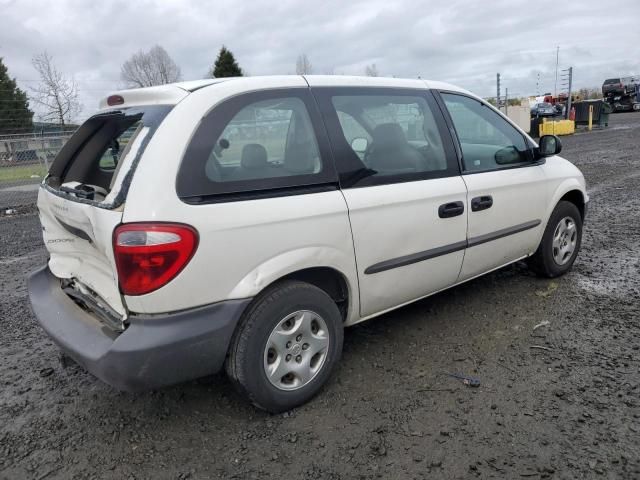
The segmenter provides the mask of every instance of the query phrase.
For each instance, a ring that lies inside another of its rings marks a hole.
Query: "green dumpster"
[[[576,102],[572,105],[575,107],[575,119],[576,125],[588,125],[589,111],[591,107],[593,112],[592,121],[594,126],[604,127],[608,126],[609,116],[613,111],[612,105],[602,100],[586,100],[584,101]]]

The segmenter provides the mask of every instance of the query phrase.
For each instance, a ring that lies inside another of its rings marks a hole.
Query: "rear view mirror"
[[[361,153],[366,151],[368,144],[368,142],[366,138],[355,138],[351,143],[351,148],[356,152]]]
[[[541,157],[545,157],[555,155],[560,153],[562,149],[562,145],[560,140],[557,136],[553,135],[545,135],[540,138],[539,143],[539,153]]]

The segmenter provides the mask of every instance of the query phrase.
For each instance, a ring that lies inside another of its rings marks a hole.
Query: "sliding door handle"
[[[493,204],[492,196],[488,195],[476,197],[471,200],[471,208],[473,212],[484,210],[491,208]]]
[[[440,218],[449,218],[461,215],[464,211],[464,203],[460,201],[452,202],[444,204],[439,207],[438,212]]]

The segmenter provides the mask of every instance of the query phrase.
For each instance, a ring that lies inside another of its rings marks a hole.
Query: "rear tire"
[[[336,304],[326,292],[310,284],[298,281],[284,281],[269,288],[258,296],[247,309],[235,334],[225,366],[227,373],[236,386],[255,406],[273,413],[285,411],[305,403],[318,393],[330,376],[341,355],[343,340],[342,316]]]
[[[536,274],[549,278],[553,278],[564,274],[571,269],[580,249],[582,236],[582,217],[576,205],[567,201],[560,201],[551,215],[537,251],[527,261],[528,265]]]

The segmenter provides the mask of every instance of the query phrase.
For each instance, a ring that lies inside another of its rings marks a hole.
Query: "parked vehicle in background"
[[[602,89],[603,96],[606,102],[610,104],[615,112],[620,111],[630,111],[636,109],[633,104],[637,103],[636,94],[636,88],[640,81],[640,77],[632,76],[627,77],[623,77],[607,79],[603,84]]]
[[[544,103],[538,103],[534,105],[531,109],[531,117],[549,117],[554,116],[558,113],[555,107],[550,103],[542,102]]]
[[[629,95],[635,93],[635,85],[636,81],[635,77],[627,77],[613,78],[605,80],[602,86],[602,92],[604,97],[615,95]]]
[[[310,400],[329,378],[341,355],[344,327],[358,323],[524,258],[538,275],[554,278],[570,270],[579,252],[588,199],[583,175],[573,164],[557,156],[562,145],[556,136],[543,136],[538,144],[495,108],[469,92],[449,84],[419,80],[332,76],[281,76],[207,80],[118,92],[102,101],[100,111],[86,121],[60,151],[39,191],[38,208],[49,261],[29,278],[29,297],[39,322],[61,349],[99,378],[122,390],[152,389],[226,370],[233,383],[257,406],[276,413]]]

